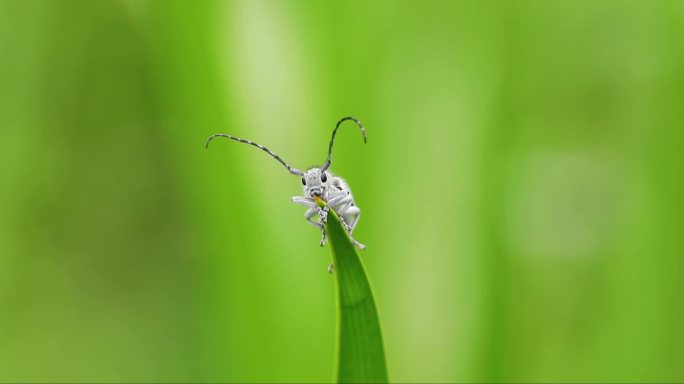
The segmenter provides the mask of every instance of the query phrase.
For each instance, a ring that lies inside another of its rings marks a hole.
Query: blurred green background
[[[369,248],[361,253],[373,284],[383,326],[390,376],[393,381],[684,381],[683,234],[684,39],[684,1],[432,1],[386,2],[111,0],[0,0],[0,381],[268,381],[313,382],[333,380],[335,316],[333,279],[325,272],[331,256],[290,196],[301,193],[300,181],[263,153],[235,142],[218,141],[206,152],[203,141],[212,133],[225,132],[262,142],[298,168],[323,163],[334,122],[346,114],[358,116],[367,126],[368,144],[364,146],[353,124],[339,132],[332,170],[349,181],[363,214],[355,234]]]

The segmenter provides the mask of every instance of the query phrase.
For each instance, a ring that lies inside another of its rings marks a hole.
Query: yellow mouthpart
[[[319,207],[323,207],[327,205],[325,201],[318,196],[315,196],[313,197],[315,201],[318,205]]]

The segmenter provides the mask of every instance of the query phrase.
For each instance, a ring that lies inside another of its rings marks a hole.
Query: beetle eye
[[[322,182],[326,182],[327,181],[327,177],[325,173],[324,172],[321,176],[321,180]]]
[[[302,180],[302,185],[304,185],[305,187],[306,183],[305,178],[302,177],[301,182]]]

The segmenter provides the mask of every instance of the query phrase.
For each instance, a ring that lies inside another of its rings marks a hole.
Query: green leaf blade
[[[380,323],[371,288],[365,270],[354,246],[335,213],[331,210],[328,216],[326,227],[327,234],[333,259],[337,293],[338,319],[336,378],[338,383],[363,383],[388,382],[387,372]]]

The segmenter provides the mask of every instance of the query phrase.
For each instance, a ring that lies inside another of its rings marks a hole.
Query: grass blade
[[[380,324],[372,292],[362,263],[347,233],[334,212],[330,210],[327,221],[326,229],[334,264],[334,272],[336,284],[338,309],[336,378],[338,383],[359,383],[388,382],[385,357]]]

